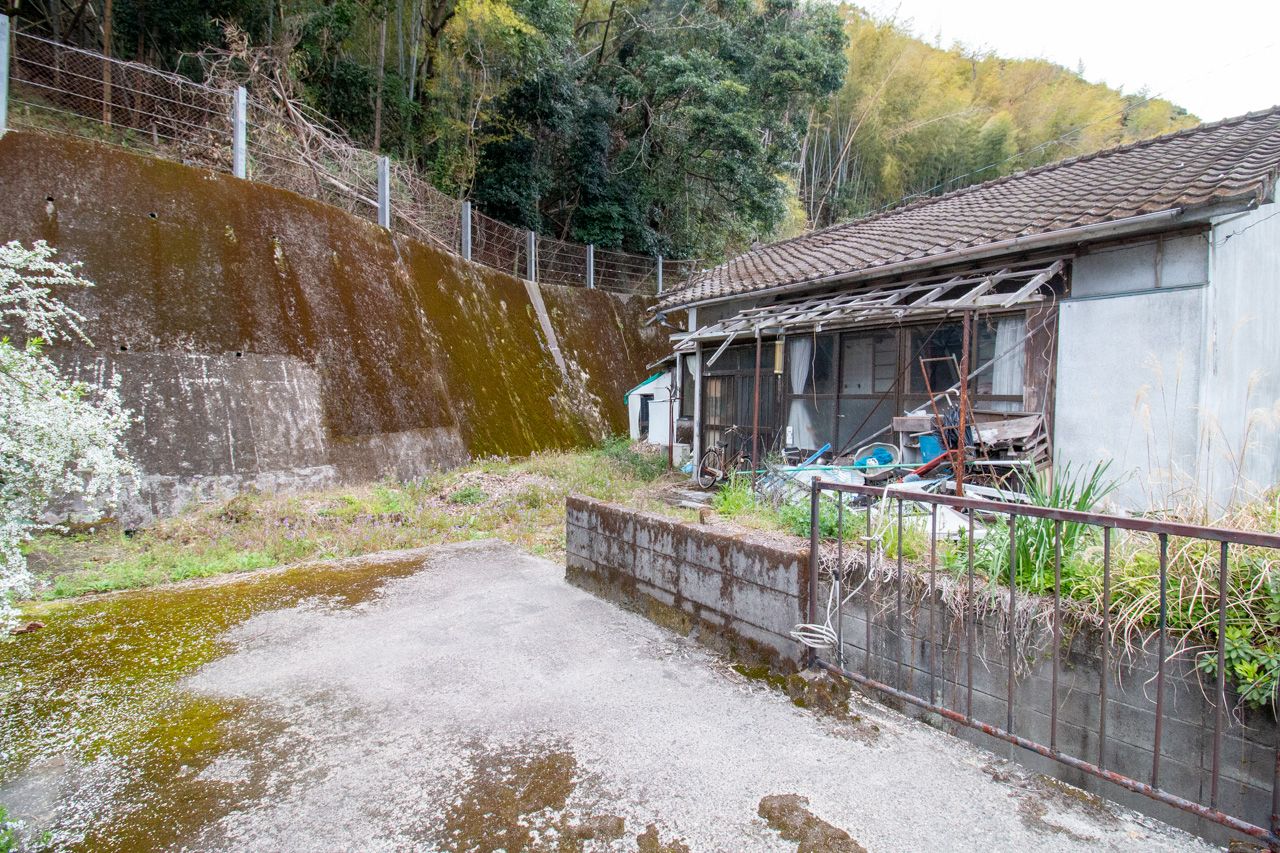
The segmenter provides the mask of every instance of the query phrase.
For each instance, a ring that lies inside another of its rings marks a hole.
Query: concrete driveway
[[[188,688],[222,700],[245,700],[277,722],[258,743],[220,757],[204,774],[258,791],[246,804],[210,823],[186,846],[210,850],[591,850],[796,851],[798,838],[807,833],[813,850],[1048,850],[1205,850],[1208,846],[1160,824],[1041,780],[935,730],[858,699],[857,718],[841,722],[797,707],[781,692],[744,677],[700,646],[566,584],[561,566],[488,542],[435,549],[421,572],[389,582],[381,596],[351,609],[317,603],[260,614],[231,631],[236,650],[189,678]],[[760,802],[773,794],[805,797],[770,800],[762,819]]]

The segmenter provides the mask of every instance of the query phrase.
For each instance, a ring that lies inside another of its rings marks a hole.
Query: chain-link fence
[[[9,79],[9,123],[14,126],[65,133],[120,145],[170,159],[229,171],[232,157],[231,99],[227,94],[141,64],[124,62],[24,33],[13,34]]]
[[[378,155],[354,145],[336,126],[295,99],[256,92],[246,99],[241,126],[234,93],[138,63],[126,62],[26,33],[11,35],[8,122],[12,126],[75,135],[206,168],[234,171],[237,129],[243,130],[245,177],[314,198],[375,222],[383,210],[394,230],[465,256],[477,263],[529,280],[558,285],[594,287],[612,292],[650,294],[676,286],[695,270],[696,262],[669,260],[592,247],[541,235],[497,221],[436,189],[408,164],[387,161],[386,192],[380,192]]]

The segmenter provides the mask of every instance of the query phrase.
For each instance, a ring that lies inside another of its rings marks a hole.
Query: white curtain
[[[1025,318],[1021,316],[998,318],[995,337],[995,353],[997,360],[993,366],[992,381],[992,394],[1022,396],[1024,387],[1025,345],[1022,341],[1025,333]],[[1013,410],[1022,408],[1018,403],[999,403],[998,407]]]
[[[791,431],[793,444],[798,447],[811,449],[816,447],[816,436],[814,428],[815,408],[813,401],[802,398],[811,368],[814,344],[812,337],[795,337],[788,340],[787,362],[791,394],[796,395],[791,401],[788,418],[788,425]]]

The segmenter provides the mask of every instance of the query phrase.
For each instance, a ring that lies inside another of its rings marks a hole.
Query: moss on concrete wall
[[[543,297],[570,364],[566,378],[552,359],[524,282],[378,228],[372,223],[286,191],[83,141],[12,131],[0,140],[0,234],[6,240],[47,240],[98,286],[70,300],[87,317],[94,350],[63,349],[54,355],[88,379],[112,369],[121,375],[126,400],[142,417],[129,441],[147,476],[142,514],[170,512],[178,502],[254,484],[285,488],[305,468],[307,483],[409,475],[474,456],[577,446],[626,428],[622,394],[667,347],[662,334],[641,328],[644,301],[578,289],[543,287]],[[208,461],[193,465],[181,448],[195,446]]]

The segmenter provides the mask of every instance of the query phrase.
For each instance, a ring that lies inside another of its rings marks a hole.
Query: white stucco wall
[[[1280,205],[1266,204],[1251,213],[1219,219],[1208,233],[1100,252],[1078,258],[1073,269],[1071,297],[1060,304],[1055,430],[1057,460],[1086,466],[1103,459],[1112,459],[1112,472],[1127,478],[1115,501],[1122,506],[1141,508],[1206,503],[1213,509],[1280,483],[1280,222]]]
[[[634,440],[639,440],[640,404],[640,397],[644,395],[653,395],[649,410],[649,431],[647,443],[664,446],[670,444],[671,426],[671,385],[672,373],[668,371],[658,378],[629,394],[628,399],[630,437]]]
[[[1163,498],[1178,481],[1194,472],[1197,454],[1200,352],[1204,313],[1202,290],[1181,290],[1066,303],[1061,306],[1055,426],[1057,460],[1079,467],[1110,459],[1112,475],[1125,479],[1116,501],[1134,507]]]
[[[1241,217],[1227,217],[1215,224],[1210,255],[1212,285],[1209,292],[1207,338],[1209,353],[1205,369],[1203,434],[1203,487],[1221,503],[1280,483],[1280,432],[1276,431],[1280,417],[1280,204],[1272,203]]]

